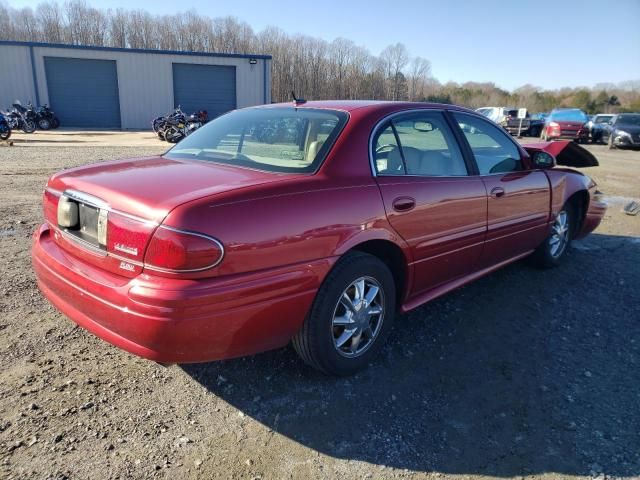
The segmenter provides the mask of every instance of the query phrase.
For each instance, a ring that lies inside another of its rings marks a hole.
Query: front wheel
[[[8,127],[0,129],[0,140],[8,140],[11,136],[11,129]]]
[[[396,295],[394,279],[387,265],[375,256],[359,252],[353,252],[348,254],[338,261],[319,289],[309,314],[301,328],[293,338],[293,346],[302,359],[309,365],[327,374],[341,376],[350,375],[366,367],[378,353],[391,328],[395,312]]]
[[[531,259],[534,265],[541,268],[551,268],[559,265],[562,259],[570,245],[575,227],[575,210],[571,204],[566,204],[557,215],[552,226],[550,234],[540,246],[535,251],[532,255]]]
[[[51,122],[46,118],[42,118],[38,120],[38,128],[42,130],[49,130],[51,127]]]

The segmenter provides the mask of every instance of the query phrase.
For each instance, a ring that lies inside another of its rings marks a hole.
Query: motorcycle
[[[38,128],[43,129],[41,130],[55,129],[59,127],[60,123],[54,112],[51,110],[47,104],[45,104],[36,109],[36,120]]]
[[[166,115],[157,117],[152,121],[152,127],[153,131],[157,134],[160,140],[165,140],[164,135],[164,130],[172,120],[184,118],[184,114],[179,105],[174,111]]]
[[[20,129],[26,133],[33,133],[36,129],[36,114],[32,107],[29,109],[25,108],[21,103],[17,102],[12,105],[13,108],[4,113],[4,114],[11,129]]]
[[[6,140],[10,138],[11,134],[12,133],[11,128],[7,120],[1,112],[0,113],[0,140]]]
[[[181,110],[179,106],[173,113],[165,117],[154,119],[153,126],[158,136],[161,140],[165,140],[171,143],[176,143],[202,126],[208,121],[208,115],[207,111],[202,110],[187,116]]]

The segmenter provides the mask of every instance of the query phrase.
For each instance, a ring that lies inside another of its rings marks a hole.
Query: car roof
[[[399,111],[411,109],[447,109],[477,114],[474,110],[450,104],[419,102],[384,101],[370,100],[320,100],[318,101],[309,101],[302,103],[287,102],[258,106],[257,108],[289,107],[304,108],[310,108],[336,110],[351,112],[356,110],[365,109],[370,112],[381,111],[387,111],[390,109]]]

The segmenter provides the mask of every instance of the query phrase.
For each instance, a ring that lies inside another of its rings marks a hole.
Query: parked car
[[[530,121],[528,112],[524,119],[518,119],[518,109],[509,109],[505,110],[503,120],[499,124],[508,132],[512,135],[516,135],[519,133],[522,135],[526,135],[530,128]]]
[[[567,108],[561,108],[559,109],[554,109],[547,118],[543,129],[542,130],[541,138],[546,141],[558,139],[571,139],[580,143],[588,141],[588,131],[585,125],[588,119],[585,113],[581,109]]]
[[[585,127],[588,131],[590,139],[594,143],[600,143],[602,140],[602,133],[603,125],[608,123],[614,116],[614,114],[597,114],[591,117],[585,125]]]
[[[572,240],[586,235],[597,227],[606,209],[590,177],[568,168],[555,169],[555,164],[574,166],[598,165],[592,154],[572,142],[538,143],[522,146],[495,124],[471,110],[449,105],[384,102],[327,101],[274,105],[237,110],[214,119],[162,155],[83,166],[55,174],[48,181],[43,195],[45,223],[34,232],[32,256],[39,288],[57,308],[81,326],[109,342],[139,356],[165,363],[200,362],[247,355],[292,344],[305,362],[328,374],[348,375],[370,364],[388,335],[397,312],[407,312],[432,299],[525,256],[542,268],[560,264]],[[286,135],[260,140],[261,125],[287,125]]]
[[[506,114],[507,110],[514,110],[507,107],[482,107],[475,110],[479,113],[492,120],[495,124],[500,124],[504,121]],[[517,115],[517,109],[516,112]]]
[[[546,118],[548,115],[548,113],[537,113],[533,114],[529,117],[530,127],[527,133],[528,136],[535,137],[539,137],[545,124]]]
[[[601,137],[602,142],[607,143],[610,149],[619,148],[640,148],[640,113],[624,113],[615,115],[608,123],[602,124]]]

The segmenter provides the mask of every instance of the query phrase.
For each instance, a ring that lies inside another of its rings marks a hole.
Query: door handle
[[[408,197],[400,197],[395,199],[392,204],[393,209],[399,212],[405,212],[410,210],[414,208],[416,204],[415,199]]]
[[[505,191],[503,188],[499,187],[494,187],[491,191],[490,193],[492,197],[497,198],[501,197],[505,195]]]

